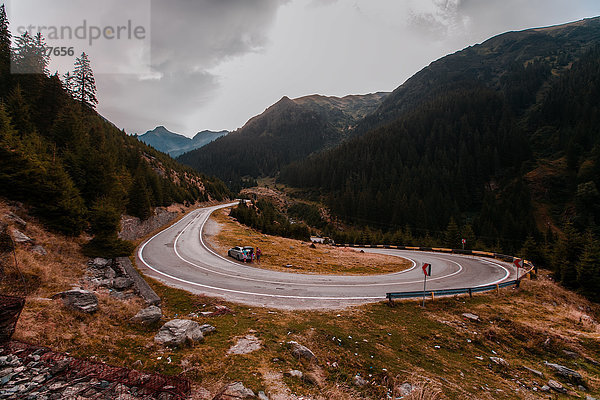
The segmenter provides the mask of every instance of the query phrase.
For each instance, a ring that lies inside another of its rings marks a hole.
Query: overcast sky
[[[104,16],[103,25],[125,18],[148,28],[145,41],[122,41],[128,48],[119,52],[110,47],[115,41],[98,44],[89,51],[98,86],[99,112],[129,133],[142,133],[160,124],[173,131],[190,136],[201,130],[234,130],[284,96],[293,98],[311,94],[342,96],[392,90],[434,60],[507,31],[558,24],[600,15],[600,1],[596,0],[159,0],[113,1],[65,0],[69,4],[79,3],[81,10],[65,13],[56,0],[26,0],[37,4],[11,15],[10,8],[22,0],[8,2],[12,30],[30,20],[41,23],[54,11],[61,15],[68,15],[73,26],[83,19],[80,13]],[[65,72],[72,61],[63,58],[53,61],[52,68]],[[104,12],[97,11],[98,4],[103,4]]]

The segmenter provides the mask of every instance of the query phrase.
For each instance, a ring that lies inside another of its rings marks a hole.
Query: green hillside
[[[88,250],[93,253],[102,252],[104,256],[129,252],[129,245],[118,240],[116,235],[121,214],[126,212],[144,219],[150,215],[152,207],[228,197],[229,192],[220,181],[208,178],[178,164],[167,156],[127,135],[97,113],[92,105],[76,100],[57,75],[50,76],[47,71],[48,60],[45,56],[43,38],[32,38],[25,36],[12,40],[3,7],[0,16],[0,196],[26,204],[49,228],[71,235],[78,235],[85,231],[94,234],[95,238]],[[21,74],[11,73],[11,60],[18,69],[25,62],[36,67],[33,73]]]
[[[283,167],[291,162],[304,158],[312,153],[335,145],[348,136],[360,119],[377,108],[380,102],[388,94],[382,93],[360,96],[348,96],[343,98],[319,96],[309,96],[297,99],[283,98],[260,115],[253,118],[242,128],[199,149],[180,156],[177,160],[200,171],[217,176],[236,189],[248,183],[242,178],[256,178],[266,176],[274,176]]]
[[[309,197],[325,202],[340,219],[364,230],[367,226],[377,239],[389,242],[405,242],[415,237],[433,244],[460,247],[460,237],[468,237],[469,247],[492,248],[514,254],[521,252],[548,266],[553,265],[563,283],[573,287],[586,286],[592,278],[600,288],[599,267],[592,268],[590,274],[577,267],[587,257],[587,264],[600,259],[597,238],[600,231],[600,145],[598,100],[600,96],[600,18],[564,26],[505,34],[437,61],[411,79],[389,96],[378,110],[359,125],[375,124],[380,126],[333,149],[298,162],[282,170],[280,182],[307,190]],[[330,232],[343,241],[369,241],[374,238],[349,232]]]

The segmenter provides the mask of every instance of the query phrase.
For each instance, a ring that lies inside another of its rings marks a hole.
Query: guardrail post
[[[499,295],[500,289],[499,284],[496,284],[496,291],[497,295]]]
[[[472,298],[473,297],[472,290],[470,287],[468,290],[470,298]]]
[[[433,301],[435,298],[435,294],[432,290],[431,292],[431,300]]]

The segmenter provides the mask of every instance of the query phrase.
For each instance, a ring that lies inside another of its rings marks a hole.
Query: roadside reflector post
[[[496,284],[496,291],[497,295],[499,295],[499,291],[500,289],[499,284]]]
[[[468,289],[469,295],[469,297],[472,298],[473,296],[472,289],[470,288]]]
[[[422,269],[424,274],[424,283],[423,294],[422,307],[426,307],[425,306],[426,286],[427,276],[431,276],[431,264],[427,263],[423,263]],[[433,298],[433,291],[432,293],[432,300]]]
[[[435,295],[434,291],[431,291],[431,300],[433,301],[435,299]]]

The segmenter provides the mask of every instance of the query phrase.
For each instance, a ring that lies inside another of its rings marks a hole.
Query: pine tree
[[[458,226],[456,223],[455,218],[451,217],[447,228],[445,234],[445,245],[451,248],[459,248],[460,244],[460,234]]]
[[[27,31],[24,34],[16,39],[16,46],[13,52],[13,72],[21,74],[25,74],[48,75],[49,56],[47,54],[45,41],[43,37],[39,32],[34,38]]]
[[[80,102],[82,106],[86,106],[94,109],[98,103],[96,92],[97,91],[93,71],[90,64],[90,61],[87,54],[84,52],[75,60],[73,91],[76,100]]]
[[[9,24],[4,5],[3,3],[0,7],[0,98],[4,97],[8,91],[10,84],[11,52],[11,42],[12,36],[9,28]]]
[[[63,76],[62,84],[63,82],[63,87],[68,94],[72,96],[70,97],[75,97],[75,93],[74,84],[75,76],[69,72],[65,73]]]
[[[592,300],[597,301],[600,299],[600,242],[595,239],[590,230],[586,235],[586,244],[581,258],[576,267],[577,273],[577,279],[579,286],[583,289],[583,294],[591,298]]]

